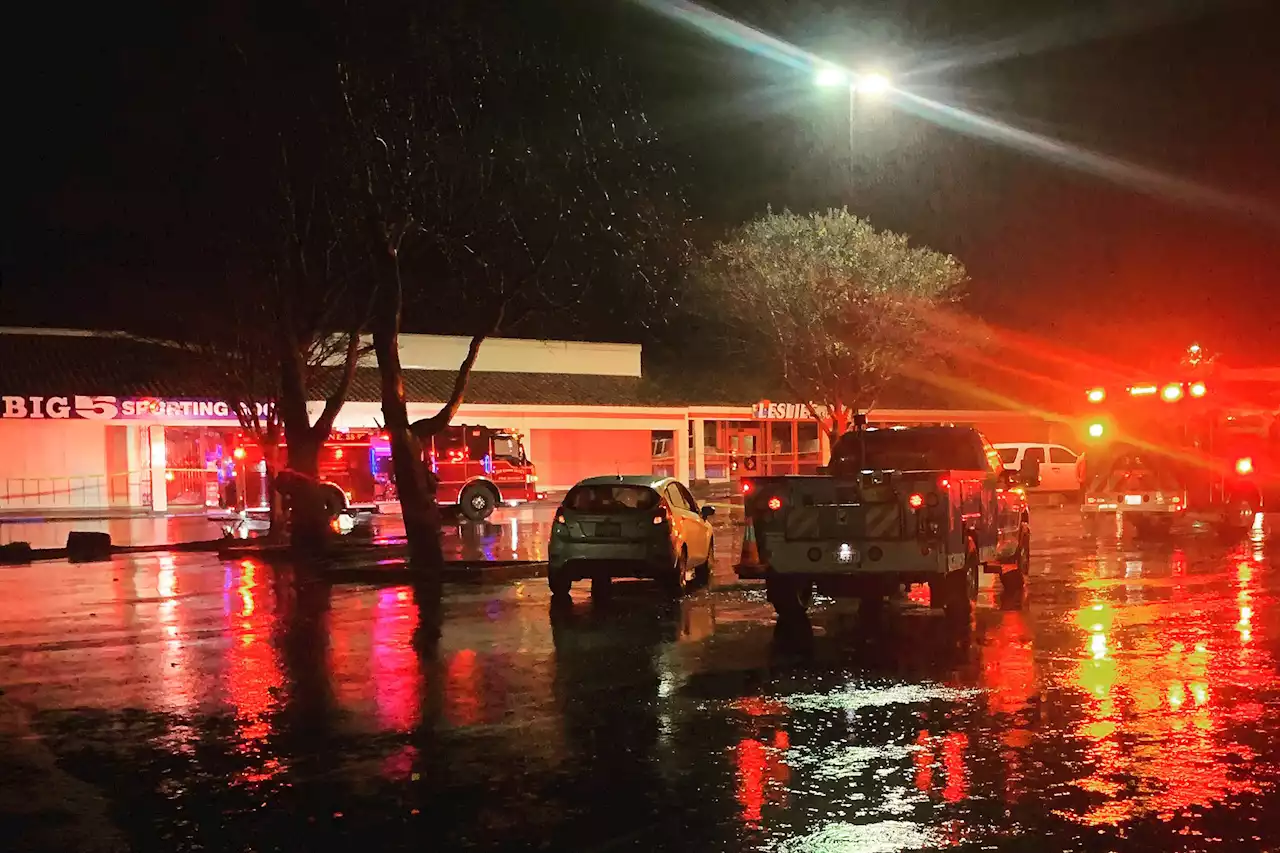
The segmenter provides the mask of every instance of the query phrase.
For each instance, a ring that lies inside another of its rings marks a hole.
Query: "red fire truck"
[[[456,505],[466,518],[477,521],[487,519],[500,504],[512,506],[538,499],[536,468],[528,458],[518,433],[477,425],[450,426],[424,448],[425,459],[438,479],[437,500],[443,505]],[[335,431],[320,451],[319,477],[331,486],[343,506],[375,506],[381,511],[399,511],[388,438],[378,430]],[[262,497],[262,451],[246,436],[242,436],[234,452],[246,491],[242,498],[247,505],[266,504]]]
[[[1166,378],[1094,387],[1086,392],[1088,410],[1082,426],[1088,445],[1080,463],[1083,487],[1081,512],[1088,518],[1117,512],[1140,533],[1167,533],[1178,520],[1185,518],[1208,522],[1227,532],[1250,529],[1257,514],[1276,496],[1280,458],[1274,413],[1248,401],[1217,373],[1185,365]]]

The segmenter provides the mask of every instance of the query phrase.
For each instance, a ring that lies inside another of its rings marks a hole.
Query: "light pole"
[[[819,87],[829,88],[848,86],[848,146],[850,163],[852,164],[854,153],[854,126],[859,95],[873,98],[880,97],[891,91],[893,87],[890,78],[883,73],[871,71],[853,73],[837,66],[822,66],[815,74],[815,82]]]

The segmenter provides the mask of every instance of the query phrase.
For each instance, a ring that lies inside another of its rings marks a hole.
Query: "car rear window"
[[[908,430],[874,429],[864,432],[861,438],[854,432],[847,433],[839,439],[833,449],[832,464],[833,474],[842,475],[847,471],[856,471],[861,453],[859,443],[865,440],[865,469],[910,471],[955,469],[966,470],[980,470],[988,468],[980,441],[973,432],[961,429],[928,429]]]
[[[999,447],[997,450],[1002,462],[1007,465],[1016,461],[1018,453],[1018,447]]]
[[[574,487],[565,498],[565,506],[574,511],[598,513],[651,510],[656,508],[659,502],[659,495],[649,486],[625,484],[604,484],[602,485],[582,485]]]

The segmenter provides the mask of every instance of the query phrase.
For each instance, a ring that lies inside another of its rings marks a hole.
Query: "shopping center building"
[[[224,503],[227,478],[253,478],[261,472],[236,470],[237,449],[245,441],[235,416],[193,365],[187,352],[118,335],[67,330],[0,328],[0,512],[59,510],[192,511]],[[687,393],[679,377],[661,380],[644,374],[640,345],[511,339],[486,340],[454,423],[500,428],[518,435],[545,491],[565,489],[582,477],[604,473],[667,472],[688,481],[722,487],[748,471],[761,474],[812,472],[822,463],[825,437],[805,406],[766,387],[748,397],[719,391]],[[1032,414],[960,405],[940,406],[904,391],[892,406],[872,411],[870,421],[882,424],[957,423],[977,425],[994,441],[1046,440],[1055,427]],[[448,394],[468,343],[466,338],[404,334],[400,345],[411,418],[433,415]],[[377,369],[362,364],[334,428],[340,433],[365,437],[381,427]],[[352,464],[371,455],[353,453]]]

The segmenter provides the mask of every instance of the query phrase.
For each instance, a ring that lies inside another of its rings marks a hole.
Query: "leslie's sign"
[[[778,420],[816,420],[808,405],[801,403],[774,403],[767,401],[761,401],[753,406],[753,417],[757,419]]]
[[[90,396],[84,395],[18,396],[2,395],[0,399],[0,419],[82,419],[103,421],[185,419],[210,420],[237,420],[237,414],[225,401],[147,398],[124,398],[102,395]],[[259,415],[265,415],[264,407],[259,405]]]

